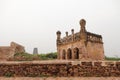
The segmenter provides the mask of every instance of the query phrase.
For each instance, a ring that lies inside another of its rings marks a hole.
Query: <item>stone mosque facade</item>
[[[67,31],[66,33],[66,36],[62,38],[61,37],[61,32],[59,31],[56,32],[57,36],[56,45],[57,43],[57,53],[58,59],[63,60],[104,60],[104,49],[102,37],[101,35],[95,34],[87,31],[85,25],[86,25],[86,21],[83,19],[81,19],[79,23],[80,25],[80,31],[76,33],[74,33],[74,29],[71,30],[71,34],[69,36]]]

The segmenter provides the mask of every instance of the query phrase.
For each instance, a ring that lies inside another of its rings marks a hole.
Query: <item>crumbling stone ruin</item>
[[[74,29],[71,30],[72,34],[70,35],[69,36],[67,31],[66,34],[66,36],[62,38],[61,37],[61,32],[59,31],[56,32],[57,36],[57,40],[56,41],[57,45],[58,59],[67,60],[76,60],[74,59],[81,60],[104,60],[104,51],[102,37],[101,35],[95,34],[87,31],[85,25],[86,25],[86,21],[83,19],[81,19],[79,23],[81,27],[80,32],[74,33]]]
[[[10,46],[0,46],[0,60],[6,60],[14,56],[15,53],[20,53],[25,52],[25,50],[23,46],[18,44],[14,42],[11,42]]]

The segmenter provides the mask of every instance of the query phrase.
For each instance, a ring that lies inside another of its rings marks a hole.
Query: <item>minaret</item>
[[[85,25],[86,25],[86,21],[83,19],[81,19],[79,23],[81,27],[81,28],[80,32],[86,32]]]
[[[80,34],[80,38],[84,40],[88,39],[87,38],[87,36],[86,32],[87,32],[85,27],[86,23],[87,22],[83,19],[81,19],[79,23],[81,27]]]
[[[82,53],[84,58],[86,59],[88,57],[87,48],[86,50],[87,42],[87,32],[85,27],[86,23],[87,22],[83,19],[81,19],[79,23],[81,27],[80,34],[81,43],[83,47],[82,48],[82,52],[80,53]]]
[[[61,32],[59,31],[56,32],[57,38],[57,46],[60,42],[61,36]]]

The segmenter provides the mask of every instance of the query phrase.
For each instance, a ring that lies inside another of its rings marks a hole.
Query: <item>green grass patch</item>
[[[17,53],[13,56],[15,57],[13,57],[8,60],[17,61],[27,61],[40,60],[48,60],[57,59],[57,53],[55,52],[50,52],[52,53],[42,54],[36,54],[22,53]]]
[[[105,57],[105,60],[115,61],[119,61],[120,59],[119,57]]]

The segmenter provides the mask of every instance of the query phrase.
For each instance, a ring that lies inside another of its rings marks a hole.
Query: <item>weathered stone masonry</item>
[[[11,42],[10,46],[0,46],[0,60],[7,60],[12,57],[13,57],[15,53],[18,53],[25,52],[24,46],[21,45],[14,42]]]
[[[70,35],[69,36],[67,31],[66,34],[66,36],[62,38],[61,37],[61,32],[59,31],[57,31],[57,38],[56,43],[57,45],[58,59],[69,60],[76,60],[74,59],[80,60],[84,60],[82,59],[89,60],[104,60],[104,49],[103,45],[102,36],[97,34],[92,33],[87,31],[85,27],[86,23],[87,22],[83,19],[80,20],[80,25],[81,27],[80,32],[74,33],[74,29],[71,30],[72,34]]]
[[[97,77],[95,76],[104,77],[120,77],[120,62],[98,62],[100,61],[94,62],[95,61],[91,62],[79,62],[81,61],[75,62],[77,61],[73,62],[74,61],[70,62],[59,62],[55,63],[57,62],[48,63],[44,62],[45,63],[41,63],[38,61],[39,62],[34,62],[30,61],[32,62],[0,62],[0,76],[6,76],[27,77],[29,76],[34,77],[40,77],[38,76],[45,77],[74,77]]]

